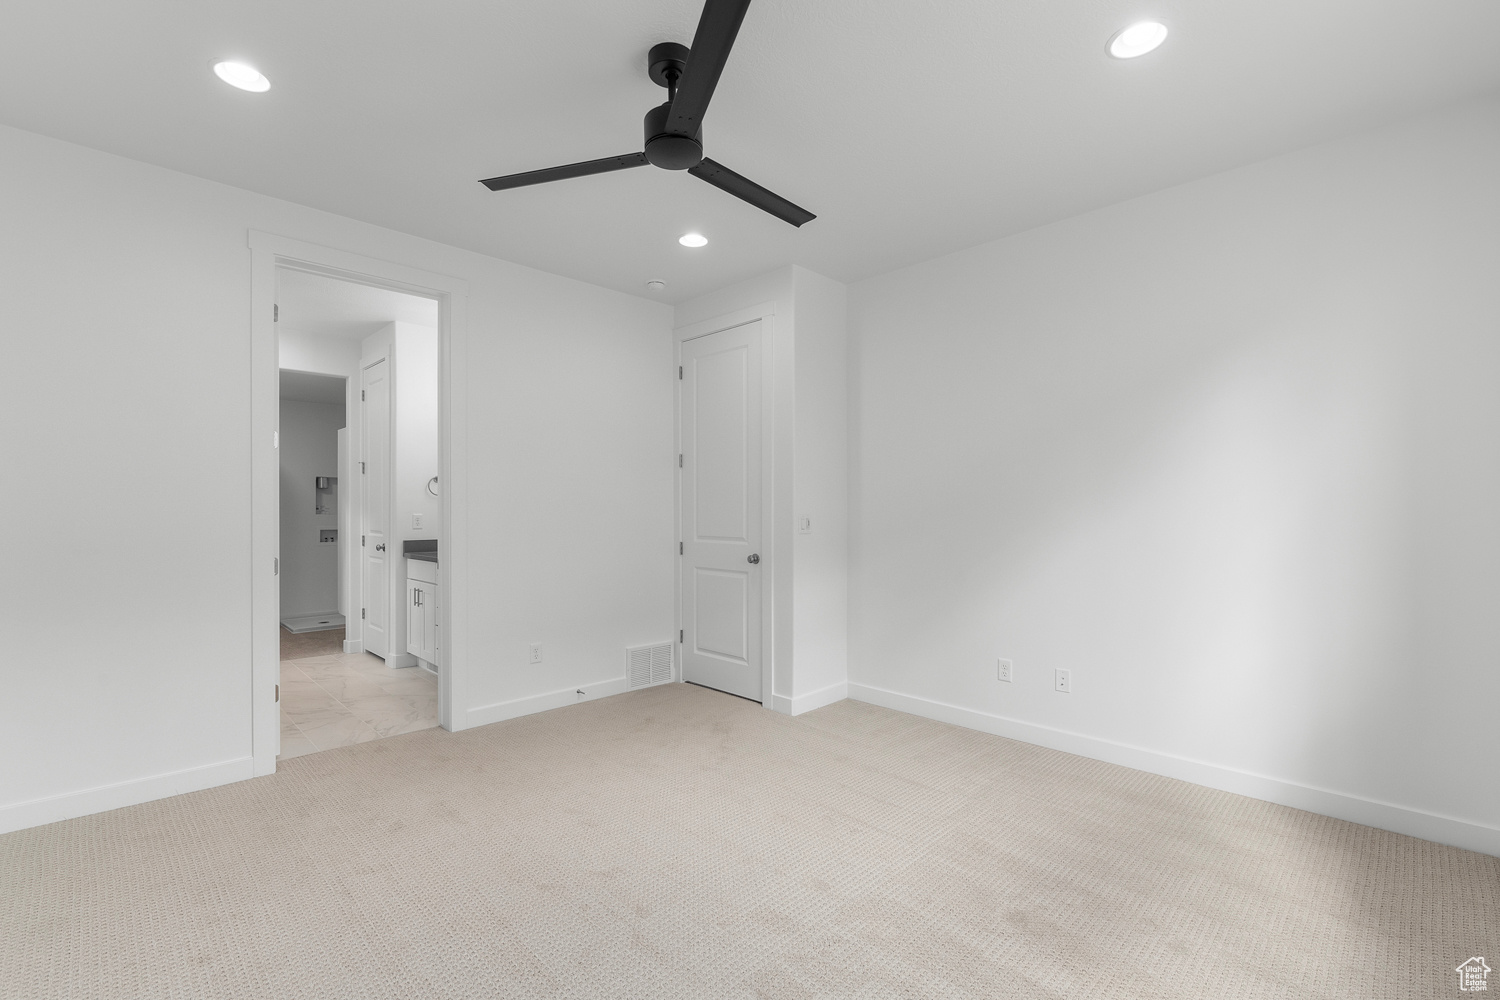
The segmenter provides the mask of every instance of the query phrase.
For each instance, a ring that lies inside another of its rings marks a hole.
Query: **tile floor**
[[[281,759],[437,726],[437,677],[418,667],[390,669],[381,658],[365,653],[324,652],[320,655],[296,656],[301,650],[283,649],[295,657],[281,660]]]

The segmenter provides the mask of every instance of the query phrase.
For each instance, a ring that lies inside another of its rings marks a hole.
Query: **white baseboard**
[[[0,806],[0,834],[146,802],[247,779],[253,777],[253,757],[247,756],[213,764]]]
[[[348,654],[364,652],[363,647],[362,640],[345,640],[343,644],[343,652]]]
[[[1024,742],[1357,823],[1500,857],[1500,829],[1466,820],[1274,778],[1085,735],[1026,722],[924,698],[851,682],[848,698]]]
[[[795,716],[844,700],[849,696],[849,686],[847,682],[840,682],[791,698],[780,695],[773,695],[771,708],[779,713]]]
[[[623,693],[627,690],[627,678],[621,677],[543,693],[469,709],[466,713],[466,728],[498,722]]]

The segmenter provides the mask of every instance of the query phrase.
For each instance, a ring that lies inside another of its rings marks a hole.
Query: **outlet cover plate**
[[[1055,672],[1055,690],[1060,693],[1071,694],[1071,678],[1070,671],[1065,669],[1057,669]]]
[[[997,681],[1009,683],[1013,681],[1013,667],[1012,662],[1008,659],[1001,658],[997,660]]]
[[[543,662],[543,651],[541,643],[531,643],[529,646],[529,662],[532,664],[539,664]]]

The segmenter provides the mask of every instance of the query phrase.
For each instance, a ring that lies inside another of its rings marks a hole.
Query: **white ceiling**
[[[286,400],[342,405],[346,402],[345,393],[346,378],[309,373],[284,370],[280,372],[280,398]]]
[[[792,261],[848,282],[1293,148],[1500,87],[1500,4],[1490,0],[945,0],[754,0],[704,126],[707,154],[820,215],[798,231],[689,176],[648,167],[493,194],[476,183],[482,177],[640,150],[642,114],[666,95],[645,77],[644,54],[656,40],[692,41],[698,0],[317,0],[55,0],[9,5],[0,39],[0,121],[633,293],[660,277],[672,302]],[[1146,15],[1164,19],[1173,34],[1159,51],[1130,63],[1107,58],[1103,48],[1111,32]],[[255,63],[274,83],[266,95],[234,91],[210,75],[209,61],[231,56]],[[705,250],[681,249],[674,239],[691,228],[712,238]]]
[[[279,328],[303,334],[359,342],[394,320],[436,329],[439,325],[439,305],[437,301],[405,293],[288,269],[277,269],[277,301],[280,311]]]

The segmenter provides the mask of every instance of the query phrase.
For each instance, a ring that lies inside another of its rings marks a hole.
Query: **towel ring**
[[[438,496],[438,477],[435,476],[430,479],[426,485],[427,492],[434,496]]]

